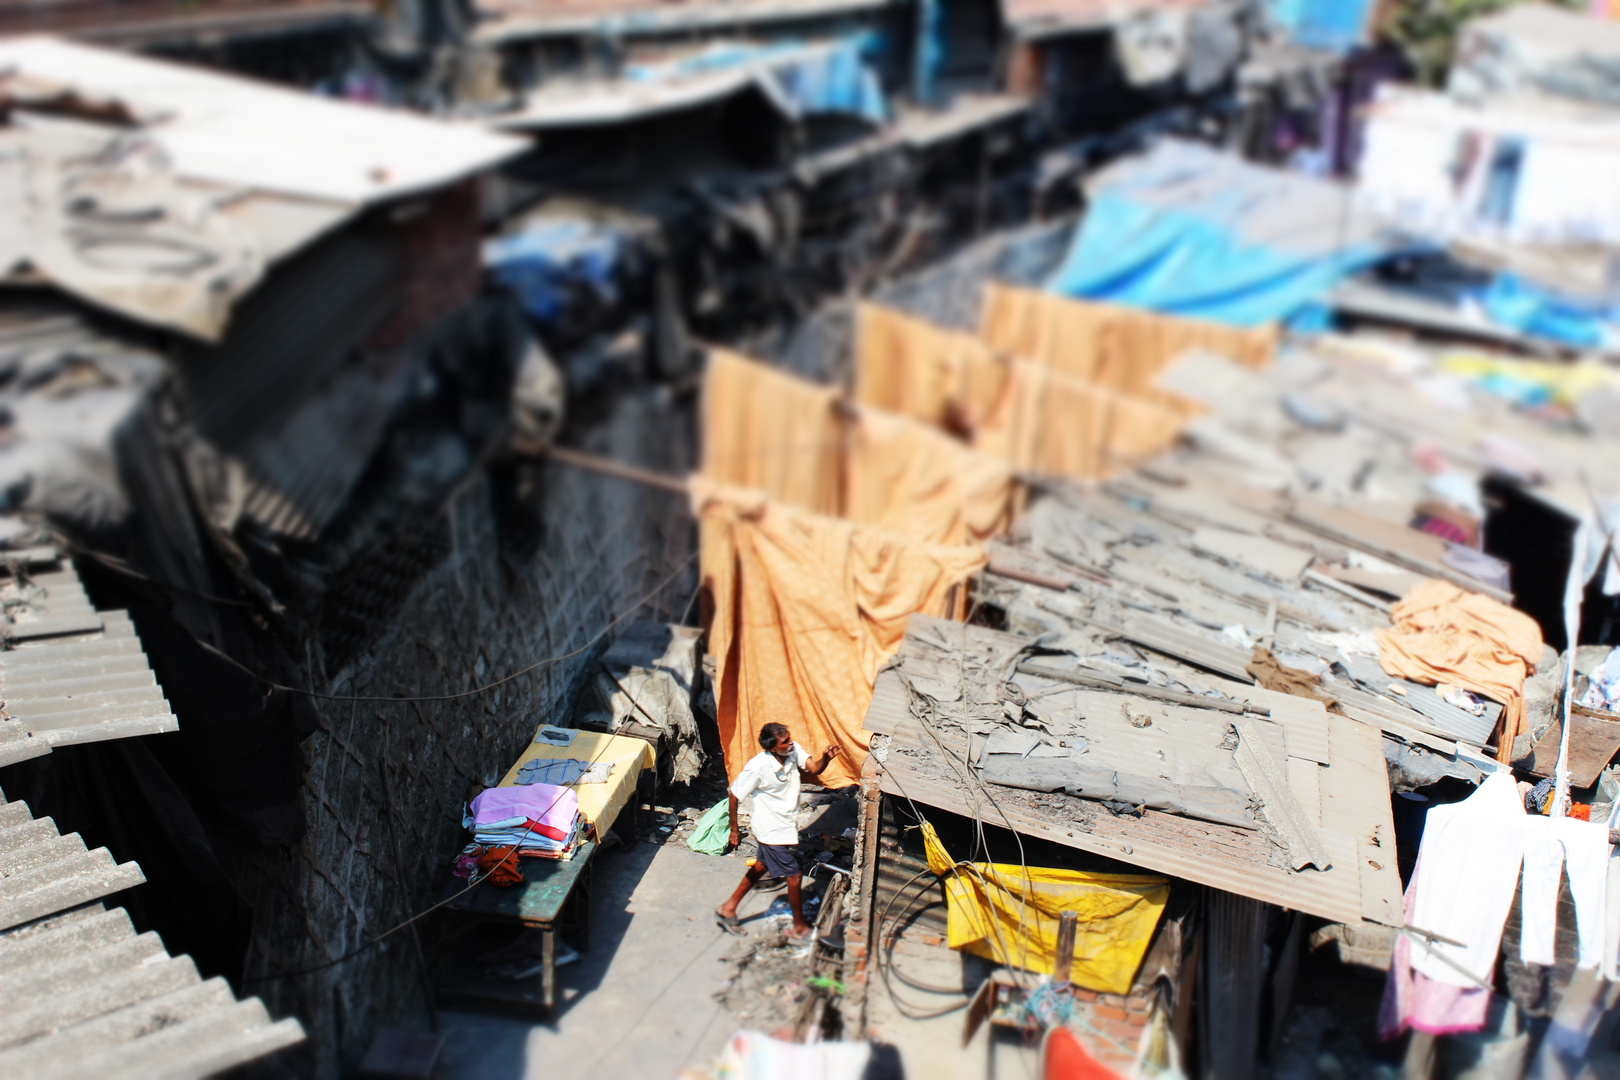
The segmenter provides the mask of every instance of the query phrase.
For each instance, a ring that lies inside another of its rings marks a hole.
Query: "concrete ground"
[[[740,859],[700,855],[679,844],[656,845],[643,842],[603,853],[596,864],[590,950],[558,972],[561,999],[555,1019],[538,1021],[450,1011],[441,1012],[441,1031],[447,1037],[442,1074],[449,1080],[599,1080],[672,1078],[683,1066],[709,1066],[733,1032],[725,1010],[711,997],[734,970],[722,960],[736,940],[719,932],[711,913],[739,882],[745,865]],[[755,893],[741,907],[743,919],[765,911],[776,895]]]
[[[893,954],[892,994],[875,967],[870,973],[867,1019],[869,1035],[898,1047],[909,1080],[1035,1080],[1038,1073],[1038,1052],[1022,1045],[1016,1033],[996,1032],[993,1045],[990,1025],[983,1025],[965,1047],[963,1041],[966,1009],[957,1008],[938,1016],[928,1016],[961,1003],[963,993],[933,993],[904,983],[893,971],[901,973],[912,982],[940,988],[976,986],[990,966],[974,957],[954,952],[925,930],[914,926],[902,933]]]

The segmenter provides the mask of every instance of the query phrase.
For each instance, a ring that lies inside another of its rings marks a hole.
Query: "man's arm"
[[[738,797],[733,793],[728,792],[729,802],[729,818],[730,826],[729,845],[733,850],[740,845],[741,837],[738,818],[739,813],[738,804]]]
[[[836,758],[842,754],[842,748],[835,744],[826,748],[819,756],[808,761],[801,772],[812,778],[818,777],[830,764]]]

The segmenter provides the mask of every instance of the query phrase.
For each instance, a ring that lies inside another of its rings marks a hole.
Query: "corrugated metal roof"
[[[0,1074],[12,1080],[59,1080],[107,1077],[185,1078],[210,1076],[301,1042],[305,1032],[296,1020],[273,1021],[257,997],[238,1001],[223,979],[202,980],[190,957],[170,957],[156,933],[137,934],[124,909],[106,910],[104,899],[146,880],[135,862],[118,864],[105,847],[89,851],[77,834],[60,835],[52,819],[35,819],[25,802],[7,802],[0,792]]]
[[[0,651],[0,693],[4,713],[35,739],[56,746],[174,731],[179,726],[148,663],[127,612],[95,610],[69,560],[50,548],[21,552],[0,552],[7,576],[0,578],[0,597],[7,609],[0,628],[7,649]],[[0,755],[9,746],[0,735]]]
[[[1059,793],[1038,793],[971,782],[971,742],[966,735],[920,715],[899,669],[880,674],[865,728],[892,738],[883,758],[882,790],[894,795],[1184,879],[1338,921],[1402,925],[1401,886],[1394,856],[1394,832],[1380,731],[1319,707],[1289,715],[1286,782],[1310,826],[1315,828],[1331,864],[1328,869],[1289,870],[1266,833],[1153,810],[1116,814],[1096,802]],[[936,641],[965,635],[1007,651],[1031,645],[1030,639],[916,616],[900,661],[902,668],[918,632]],[[1117,696],[1151,706],[1155,702],[1124,691]]]

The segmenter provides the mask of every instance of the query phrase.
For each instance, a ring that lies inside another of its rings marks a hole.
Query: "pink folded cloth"
[[[554,785],[533,784],[524,786],[488,788],[472,800],[471,809],[475,822],[498,822],[513,818],[527,818],[556,829],[565,835],[571,831],[578,811],[578,795],[574,789]]]

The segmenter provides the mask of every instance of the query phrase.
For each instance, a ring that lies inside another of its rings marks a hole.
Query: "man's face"
[[[786,759],[792,752],[794,748],[794,742],[790,734],[780,735],[772,748],[772,753],[780,759]]]

